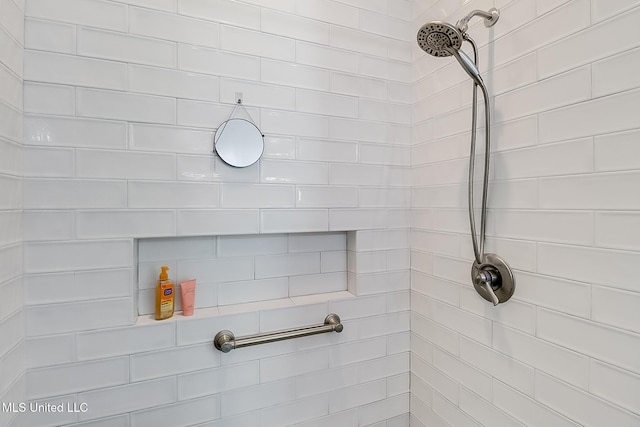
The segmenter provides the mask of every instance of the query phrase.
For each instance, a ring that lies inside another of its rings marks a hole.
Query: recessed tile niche
[[[176,311],[181,311],[179,282],[191,279],[197,280],[195,309],[227,307],[256,302],[289,299],[310,295],[343,291],[347,291],[347,232],[331,232],[324,233],[272,234],[138,239],[138,316],[152,315],[155,310],[155,290],[161,266],[169,266],[169,277],[176,285]]]

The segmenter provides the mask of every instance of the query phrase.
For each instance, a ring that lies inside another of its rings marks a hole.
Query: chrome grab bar
[[[331,332],[342,332],[343,326],[338,315],[331,313],[325,319],[324,324],[320,325],[271,332],[260,334],[252,335],[236,338],[232,332],[227,330],[218,331],[214,339],[214,346],[225,354],[233,349],[274,342],[307,336]]]

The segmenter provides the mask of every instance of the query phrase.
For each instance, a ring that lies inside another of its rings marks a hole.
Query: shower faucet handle
[[[488,269],[481,269],[478,273],[475,279],[476,283],[486,290],[494,306],[496,306],[500,303],[499,299],[495,293],[493,287],[495,286],[497,290],[500,286],[500,279],[499,275],[495,271]]]

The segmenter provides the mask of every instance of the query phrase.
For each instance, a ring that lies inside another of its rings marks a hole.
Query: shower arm
[[[478,10],[474,10],[469,14],[457,22],[456,26],[461,33],[465,34],[468,28],[468,23],[473,17],[478,16],[484,18],[486,27],[490,27],[494,25],[497,21],[499,17],[499,12],[496,8],[492,8],[488,11]]]

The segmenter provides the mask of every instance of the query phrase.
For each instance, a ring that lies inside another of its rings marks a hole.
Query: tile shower
[[[144,426],[161,423],[215,426],[518,426],[637,425],[640,421],[640,364],[640,296],[634,273],[640,260],[639,129],[640,78],[633,71],[640,62],[639,5],[637,1],[567,0],[248,0],[244,1],[150,0],[0,0],[0,334],[0,392],[3,402],[87,403],[88,411],[0,413],[0,425]],[[469,27],[480,46],[480,67],[493,99],[493,166],[489,200],[488,249],[506,256],[515,271],[517,286],[512,300],[493,309],[474,293],[469,281],[471,243],[466,216],[466,178],[471,82],[454,61],[432,59],[415,45],[415,31],[428,20],[455,21],[473,9],[500,8],[501,20],[489,31]],[[251,242],[242,250],[255,280],[257,258],[285,255],[297,241],[315,237],[332,244],[305,257],[313,269],[289,272],[263,294],[242,292],[211,274],[208,308],[198,308],[194,317],[155,322],[145,316],[143,264],[157,261],[149,252],[175,242],[175,264],[221,256],[225,243]],[[213,130],[231,114],[237,91],[265,136],[265,151],[260,163],[245,169],[230,168],[211,154]],[[345,331],[220,353],[210,343],[217,330],[230,329],[240,335],[319,323],[330,311],[341,315]],[[319,293],[313,282],[300,282],[300,274],[321,274],[324,253],[333,260],[324,272],[337,278]]]

